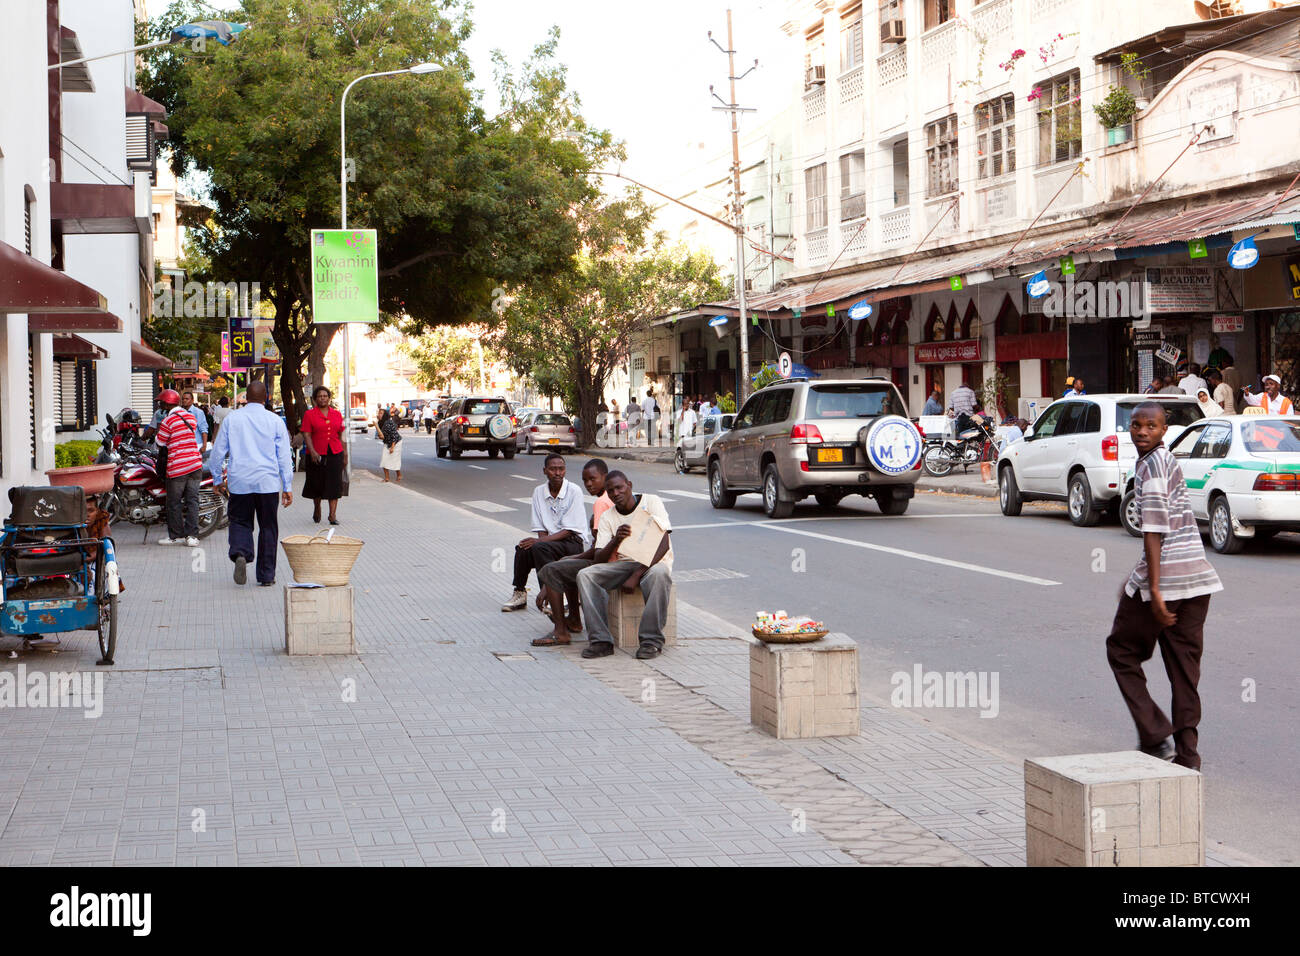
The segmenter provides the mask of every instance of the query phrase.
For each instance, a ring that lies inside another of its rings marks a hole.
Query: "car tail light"
[[[1254,491],[1287,491],[1294,492],[1300,489],[1300,478],[1296,473],[1260,473],[1255,480],[1253,487]]]
[[[576,429],[572,426],[570,426],[568,430],[570,434],[576,434]]]
[[[793,426],[789,439],[791,444],[823,443],[823,437],[816,425],[799,423]]]
[[[807,472],[810,471],[809,464],[806,460],[801,460],[800,465],[801,471]]]
[[[1103,461],[1118,461],[1119,457],[1119,442],[1118,435],[1110,435],[1103,438],[1101,445]]]
[[[512,426],[517,427],[519,423],[517,417],[512,414],[510,418]]]
[[[529,428],[529,433],[537,433],[540,431],[539,427],[534,425]]]
[[[456,425],[468,425],[468,418],[464,416],[458,416],[456,420]]]

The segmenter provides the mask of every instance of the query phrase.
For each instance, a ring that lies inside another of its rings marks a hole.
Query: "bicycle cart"
[[[36,486],[12,488],[9,492],[12,508],[0,534],[0,568],[2,572],[3,602],[0,612],[0,634],[22,637],[26,643],[40,639],[46,634],[79,630],[96,630],[102,657],[97,664],[112,665],[117,633],[118,578],[112,538],[87,537],[86,497],[79,486]]]

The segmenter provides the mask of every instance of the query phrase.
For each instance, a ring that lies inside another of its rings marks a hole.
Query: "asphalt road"
[[[1114,524],[1075,529],[1059,505],[1030,504],[1016,520],[1000,516],[996,500],[920,493],[904,517],[884,517],[868,499],[851,498],[829,513],[806,501],[784,522],[765,519],[757,495],[741,496],[734,511],[712,509],[703,475],[678,476],[669,465],[610,461],[630,475],[635,488],[664,496],[673,522],[677,573],[705,569],[734,574],[679,582],[681,598],[746,628],[758,609],[810,615],[854,637],[860,645],[864,695],[889,703],[892,674],[914,670],[996,672],[1000,697],[997,717],[981,717],[975,708],[927,708],[923,715],[943,730],[1015,757],[1121,750],[1134,744],[1135,734],[1106,662],[1104,645],[1120,588],[1139,555],[1140,543]],[[1235,556],[1210,555],[1226,588],[1212,599],[1203,663],[1201,745],[1206,781],[1208,837],[1270,862],[1300,863],[1300,821],[1294,811],[1300,780],[1295,741],[1300,673],[1292,616],[1300,535],[1283,535]],[[415,490],[528,530],[530,490],[542,480],[542,456],[503,460],[469,452],[459,461],[435,458],[432,439],[419,434],[405,441],[403,482]],[[371,432],[353,445],[357,467],[376,467],[380,449]],[[1146,671],[1156,700],[1168,702],[1168,685],[1158,655]],[[585,455],[570,456],[570,478],[577,481]]]

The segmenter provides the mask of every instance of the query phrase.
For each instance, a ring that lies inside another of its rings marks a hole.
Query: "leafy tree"
[[[423,390],[442,391],[455,381],[477,383],[480,358],[485,366],[497,360],[490,341],[482,342],[486,330],[480,327],[459,327],[439,326],[408,342],[402,349],[416,364],[415,382]]]
[[[646,332],[655,316],[727,295],[727,284],[720,278],[717,266],[708,255],[665,246],[660,237],[645,238],[650,211],[636,192],[607,204],[592,203],[574,211],[583,233],[583,247],[565,273],[524,286],[505,309],[503,347],[509,363],[518,372],[536,377],[538,370],[551,369],[567,386],[566,407],[580,414],[587,442],[594,440],[599,399],[612,371],[623,361],[634,338]]]
[[[281,388],[291,423],[304,411],[302,365],[309,354],[318,370],[335,327],[312,324],[308,245],[310,229],[339,225],[339,98],[355,77],[430,61],[444,65],[443,73],[375,79],[354,87],[348,102],[349,157],[355,164],[355,181],[349,182],[349,226],[376,228],[379,236],[380,307],[389,317],[403,316],[419,327],[489,319],[493,289],[520,284],[567,268],[579,237],[568,210],[598,194],[586,171],[621,151],[605,132],[587,129],[565,84],[565,69],[553,61],[559,34],[553,32],[516,78],[497,60],[504,111],[488,119],[469,85],[473,78],[463,46],[472,29],[466,2],[451,0],[245,0],[226,17],[254,24],[227,48],[209,40],[202,51],[169,45],[147,53],[138,86],[168,108],[175,172],[199,171],[209,185],[210,228],[195,230],[196,245],[222,281],[256,281],[275,315],[275,342],[283,358]],[[195,0],[177,0],[141,32],[144,39],[163,39],[172,24],[211,15]]]

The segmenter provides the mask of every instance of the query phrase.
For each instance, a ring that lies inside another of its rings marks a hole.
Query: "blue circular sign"
[[[921,459],[922,443],[919,432],[909,420],[900,416],[885,416],[872,425],[867,434],[866,449],[869,461],[878,470],[887,475],[898,475],[913,469]]]

